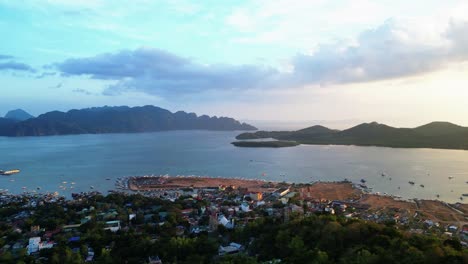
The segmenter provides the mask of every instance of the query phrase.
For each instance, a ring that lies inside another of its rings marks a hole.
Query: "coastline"
[[[124,187],[120,186],[121,190],[150,195],[158,195],[169,192],[177,192],[200,190],[224,191],[229,187],[235,190],[241,189],[246,193],[262,193],[264,198],[279,190],[288,190],[290,197],[309,202],[328,203],[332,202],[341,203],[358,208],[364,213],[371,215],[377,213],[393,214],[397,218],[406,218],[410,219],[420,215],[429,220],[438,222],[442,224],[450,224],[457,223],[458,227],[468,224],[468,203],[449,203],[437,200],[413,199],[402,199],[397,196],[373,193],[349,181],[333,182],[327,182],[319,181],[311,183],[299,183],[274,182],[257,179],[227,178],[216,178],[204,176],[166,176],[134,176],[123,179]]]

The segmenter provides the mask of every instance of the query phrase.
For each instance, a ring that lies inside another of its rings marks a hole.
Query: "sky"
[[[79,1],[57,0],[0,0],[0,100],[0,115],[12,109],[21,108],[35,115],[54,110],[66,111],[71,109],[110,105],[156,105],[172,111],[183,110],[200,114],[227,116],[254,123],[328,124],[337,129],[361,122],[376,121],[402,127],[413,127],[432,121],[449,121],[468,127],[468,1],[440,0],[409,1],[388,0],[309,0],[305,1],[285,0],[212,0],[200,1],[178,0],[141,0],[125,1],[85,0]]]

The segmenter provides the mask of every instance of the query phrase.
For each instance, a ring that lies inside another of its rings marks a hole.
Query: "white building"
[[[27,254],[29,255],[33,253],[35,253],[39,251],[40,241],[41,243],[41,238],[39,237],[32,237],[29,239],[29,243],[27,247]]]

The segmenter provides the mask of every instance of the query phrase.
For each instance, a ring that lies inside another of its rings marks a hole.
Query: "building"
[[[104,230],[110,230],[112,232],[116,232],[120,230],[121,228],[120,221],[118,220],[114,220],[116,221],[108,221],[106,222]]]
[[[220,246],[218,250],[218,254],[221,256],[231,254],[235,254],[240,252],[242,248],[242,245],[238,244],[239,243],[235,243],[231,242],[228,246],[222,247],[224,246]]]
[[[32,237],[29,239],[29,243],[27,247],[27,254],[30,255],[39,251],[39,250],[41,239],[40,237]]]

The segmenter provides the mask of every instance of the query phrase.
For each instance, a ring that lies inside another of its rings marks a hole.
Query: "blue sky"
[[[184,110],[213,115],[227,115],[245,120],[322,121],[376,120],[396,125],[416,125],[433,120],[447,120],[468,126],[468,110],[464,105],[468,100],[468,19],[464,13],[468,8],[468,1],[369,1],[365,0],[255,1],[152,1],[148,0],[122,1],[89,0],[83,1],[52,0],[10,1],[0,0],[0,31],[2,38],[0,49],[0,73],[2,102],[0,114],[14,108],[23,108],[35,114],[57,109],[62,110],[104,105],[136,105],[153,104],[173,110]]]

